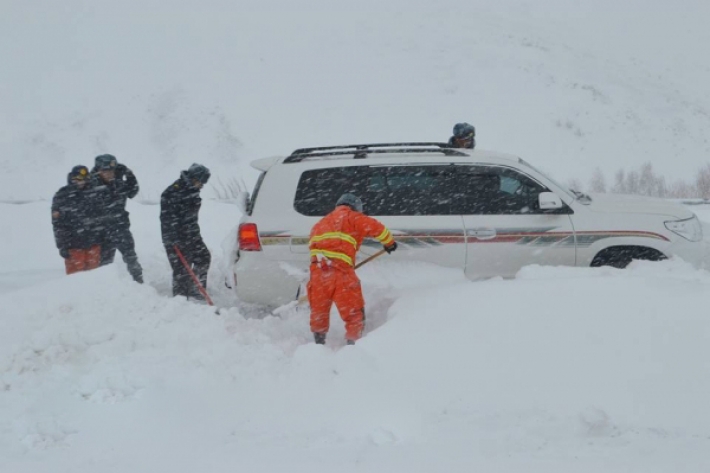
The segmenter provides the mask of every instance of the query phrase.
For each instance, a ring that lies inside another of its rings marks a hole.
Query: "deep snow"
[[[23,234],[2,233],[9,246],[0,256],[4,274],[0,299],[3,314],[0,335],[0,471],[14,472],[374,471],[677,471],[702,472],[710,469],[710,321],[704,308],[710,295],[710,275],[679,261],[635,265],[630,270],[527,267],[513,280],[466,281],[458,271],[415,263],[392,263],[383,258],[360,269],[368,307],[367,335],[354,347],[343,346],[343,325],[335,313],[327,347],[312,344],[306,308],[288,310],[275,318],[262,308],[241,306],[221,283],[222,245],[227,243],[239,213],[235,205],[207,200],[201,218],[205,239],[215,258],[209,287],[223,311],[169,297],[169,268],[160,243],[157,206],[129,204],[139,256],[146,270],[146,285],[134,284],[122,263],[70,277],[61,275],[61,260],[52,246],[48,204],[0,205],[2,217],[23,219]],[[694,207],[707,222],[710,211]]]

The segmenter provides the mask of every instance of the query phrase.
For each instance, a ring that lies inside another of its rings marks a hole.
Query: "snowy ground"
[[[157,206],[130,204],[134,235],[147,280],[143,287],[132,282],[122,263],[66,278],[52,240],[48,202],[0,206],[0,219],[11,224],[0,227],[0,324],[0,471],[13,473],[100,472],[368,471],[437,472],[441,471],[592,472],[707,472],[710,468],[710,320],[705,309],[710,298],[710,274],[679,261],[639,264],[628,270],[527,267],[512,281],[467,282],[458,272],[420,264],[374,262],[360,270],[368,303],[369,327],[366,336],[354,347],[343,346],[343,325],[336,316],[327,347],[312,344],[305,310],[290,310],[275,318],[259,308],[241,307],[220,281],[221,249],[239,214],[235,205],[206,200],[201,218],[205,238],[215,257],[209,285],[219,305],[232,307],[218,316],[211,308],[169,297],[169,268],[160,243]],[[694,205],[701,219],[710,222],[710,210]]]

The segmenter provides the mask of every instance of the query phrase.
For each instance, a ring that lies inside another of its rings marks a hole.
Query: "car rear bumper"
[[[301,283],[307,281],[307,255],[303,258],[303,262],[284,262],[267,260],[262,252],[242,252],[239,259],[234,266],[234,272],[236,279],[235,291],[239,300],[243,302],[259,304],[274,307],[282,305],[295,300],[298,296],[299,288]]]

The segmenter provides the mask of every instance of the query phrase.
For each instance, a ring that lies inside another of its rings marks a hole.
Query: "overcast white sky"
[[[67,1],[63,2],[0,0],[0,181],[1,197],[45,197],[52,194],[71,165],[88,162],[98,153],[111,152],[143,174],[159,175],[158,190],[180,169],[197,160],[252,182],[246,162],[265,155],[286,154],[296,147],[370,141],[447,139],[452,125],[465,119],[477,125],[479,147],[518,154],[562,178],[587,178],[597,165],[607,173],[649,161],[670,179],[688,178],[710,158],[710,60],[703,50],[710,38],[706,23],[710,10],[707,2],[613,1],[524,1],[414,2],[402,0],[351,2],[307,0],[164,2]],[[19,187],[16,181],[32,181]]]

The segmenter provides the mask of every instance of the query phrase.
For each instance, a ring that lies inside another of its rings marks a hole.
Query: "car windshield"
[[[520,163],[523,164],[543,176],[551,182],[558,188],[567,194],[567,196],[571,198],[576,200],[578,197],[575,190],[568,189],[564,186],[560,184],[555,180],[548,175],[521,158],[519,158]]]

